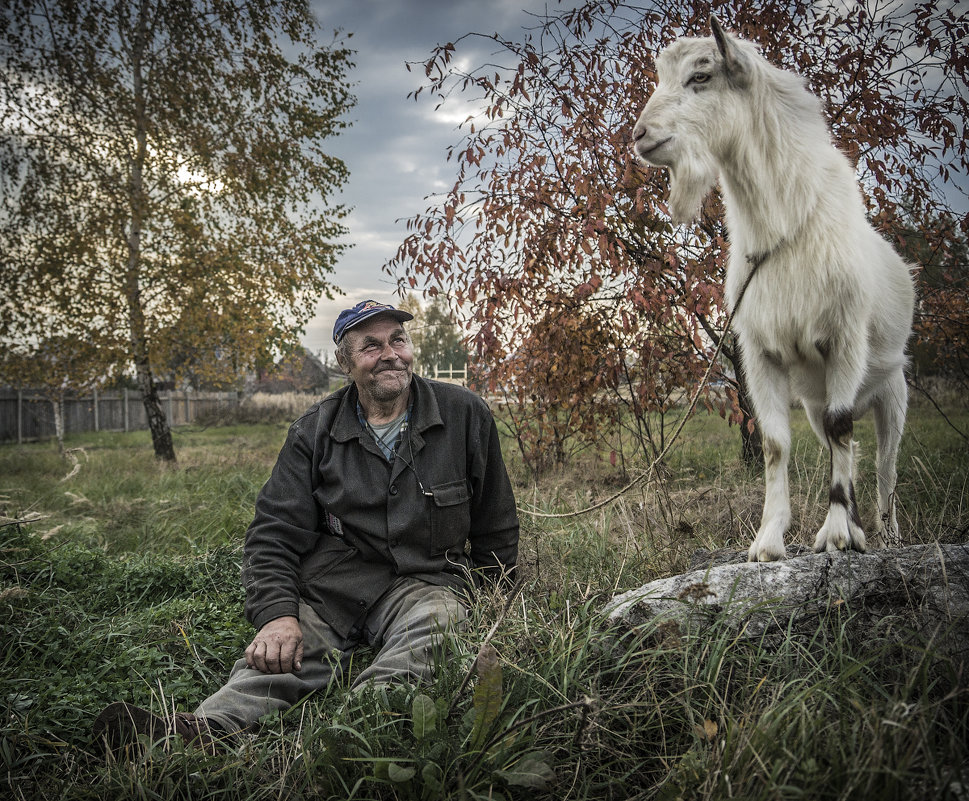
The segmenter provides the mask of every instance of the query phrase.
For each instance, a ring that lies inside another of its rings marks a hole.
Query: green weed
[[[102,434],[68,439],[81,463],[77,473],[47,445],[0,447],[0,514],[28,523],[0,522],[0,786],[14,799],[588,799],[958,799],[969,784],[969,702],[963,667],[925,648],[856,641],[838,615],[820,623],[815,638],[772,645],[739,641],[727,622],[674,632],[653,625],[632,631],[607,630],[600,608],[616,593],[686,569],[696,548],[746,548],[759,517],[760,477],[739,462],[739,436],[714,417],[692,420],[665,468],[662,484],[639,485],[597,512],[569,517],[522,516],[521,568],[525,587],[505,611],[492,641],[498,670],[462,686],[469,663],[506,604],[503,595],[483,593],[434,681],[422,687],[353,695],[337,685],[264,722],[262,733],[232,753],[214,757],[168,744],[144,744],[131,760],[107,761],[91,741],[90,725],[102,706],[121,699],[162,712],[189,710],[216,688],[253,633],[241,616],[240,547],[256,496],[286,435],[284,423],[176,430],[177,470],[156,465],[145,434]],[[914,414],[902,446],[899,493],[906,542],[965,542],[969,450],[935,416]],[[523,511],[568,515],[613,492],[630,478],[593,455],[572,471],[515,487]],[[791,480],[795,520],[788,540],[810,544],[822,514],[828,465],[801,415],[795,414]],[[866,423],[855,434],[863,446],[858,485],[863,514],[873,517],[873,443]],[[952,411],[965,429],[969,414]]]

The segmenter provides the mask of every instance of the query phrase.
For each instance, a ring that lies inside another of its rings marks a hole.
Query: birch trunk
[[[147,4],[142,2],[139,11],[138,29],[132,48],[132,74],[135,116],[135,152],[130,163],[129,182],[130,220],[127,240],[128,256],[126,290],[129,313],[129,332],[138,385],[140,390],[156,458],[172,463],[176,461],[170,426],[160,402],[150,362],[145,331],[145,319],[140,279],[141,245],[144,221],[147,211],[144,184],[144,167],[147,154],[147,120],[143,68],[143,60],[147,37]]]

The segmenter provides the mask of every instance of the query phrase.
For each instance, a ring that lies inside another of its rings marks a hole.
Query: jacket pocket
[[[470,530],[470,507],[471,495],[466,482],[462,480],[429,488],[433,498],[433,506],[431,512],[430,541],[430,556],[437,556],[445,553],[449,550],[463,547]]]
[[[357,549],[347,544],[333,535],[323,534],[314,550],[303,559],[301,566],[301,580],[304,590],[313,585],[321,578],[338,566],[358,553]]]

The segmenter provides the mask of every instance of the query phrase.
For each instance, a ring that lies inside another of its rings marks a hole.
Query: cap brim
[[[399,322],[406,322],[414,319],[414,315],[403,310],[395,309],[379,308],[381,309],[374,309],[363,314],[344,328],[340,335],[341,340],[347,332],[358,326],[362,323],[374,317],[381,315],[387,315],[392,317]]]

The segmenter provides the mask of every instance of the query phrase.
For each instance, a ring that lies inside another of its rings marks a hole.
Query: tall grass
[[[599,610],[613,594],[686,569],[696,548],[745,548],[759,517],[760,478],[740,465],[737,436],[714,417],[691,421],[660,485],[640,486],[600,511],[572,517],[541,517],[522,512],[521,558],[525,587],[505,611],[505,597],[484,592],[472,612],[472,621],[431,685],[377,696],[349,696],[336,686],[265,722],[262,734],[233,753],[213,757],[164,744],[142,744],[127,760],[105,760],[90,740],[90,723],[102,706],[123,699],[165,713],[189,709],[218,686],[253,632],[241,618],[240,546],[257,493],[285,436],[285,423],[176,430],[177,470],[155,464],[144,434],[77,436],[69,441],[81,463],[75,476],[51,446],[0,447],[0,597],[0,766],[0,787],[13,799],[175,798],[210,799],[629,799],[884,799],[963,798],[969,783],[969,709],[964,668],[929,649],[853,641],[845,620],[832,614],[809,643],[793,639],[778,646],[740,642],[727,622],[674,634],[660,627],[607,631]],[[969,449],[928,413],[912,415],[900,462],[899,495],[907,542],[965,542]],[[512,464],[522,509],[548,514],[568,513],[613,490],[626,478],[598,459],[532,487]],[[828,467],[801,417],[796,417],[792,479],[795,516],[791,539],[810,545],[821,516]],[[460,691],[469,660],[504,609],[494,640],[502,673],[500,705],[485,714],[475,703],[475,687]],[[864,516],[873,519],[873,446],[863,449],[858,488]],[[969,414],[953,411],[965,428]]]
[[[178,429],[176,436],[179,464],[177,469],[151,459],[147,433],[80,435],[68,439],[68,446],[79,463],[77,475],[66,479],[72,468],[49,445],[5,446],[0,451],[0,514],[33,520],[31,530],[40,537],[82,543],[117,554],[142,552],[169,553],[187,552],[238,540],[251,518],[254,495],[268,476],[286,431],[286,424],[265,426]]]

